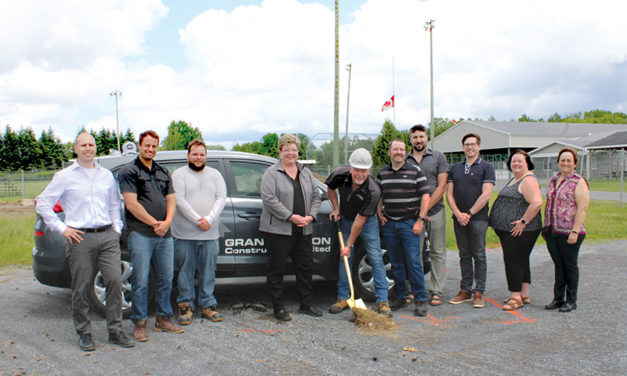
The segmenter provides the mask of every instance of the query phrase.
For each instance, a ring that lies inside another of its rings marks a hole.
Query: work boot
[[[223,321],[223,319],[217,311],[215,306],[210,306],[212,307],[202,308],[201,311],[201,316],[213,322],[218,322]]]
[[[393,298],[389,305],[391,310],[393,311],[406,307],[408,303],[406,298],[400,298],[396,297],[394,298]]]
[[[426,315],[427,311],[427,305],[426,301],[416,301],[415,304],[415,309],[414,313],[416,317],[417,316],[422,317]]]
[[[473,298],[473,307],[476,308],[483,308],[485,305],[485,298],[484,298],[482,293],[480,292],[475,292]]]
[[[183,303],[178,303],[179,311],[178,317],[178,321],[179,325],[187,325],[191,324],[192,318],[193,313],[189,303],[185,302]]]
[[[454,298],[450,300],[449,301],[450,304],[459,304],[463,302],[468,302],[472,300],[472,296],[470,292],[464,290],[460,290]]]
[[[338,299],[334,304],[330,306],[328,310],[330,312],[328,313],[336,314],[345,310],[349,308],[349,306],[347,300]]]
[[[157,315],[156,318],[154,330],[156,331],[163,332],[178,334],[184,332],[183,328],[175,324],[171,321],[170,317],[166,317]]]
[[[149,338],[147,332],[147,321],[145,320],[139,320],[135,322],[135,324],[134,333],[133,333],[135,340],[139,342],[143,342],[148,341]]]
[[[393,316],[392,313],[392,312],[387,301],[382,301],[384,302],[379,302],[377,305],[377,313],[385,315],[391,318]]]

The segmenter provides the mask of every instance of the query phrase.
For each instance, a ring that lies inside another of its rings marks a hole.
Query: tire
[[[105,297],[106,289],[101,272],[99,270],[94,276],[88,296],[89,302],[93,310],[98,313],[102,318],[106,317],[106,310],[105,305],[106,301]],[[130,318],[132,306],[131,299],[131,277],[133,268],[131,263],[127,261],[122,261],[121,264],[122,290],[122,310],[123,318],[126,319]]]
[[[368,259],[364,247],[360,247],[356,249],[356,253],[353,258],[352,277],[356,295],[366,301],[372,302],[376,300],[373,275],[372,274],[372,268],[368,262]],[[384,265],[386,270],[386,278],[388,285],[388,295],[391,291],[394,284],[391,273],[391,265],[386,249],[382,249]]]

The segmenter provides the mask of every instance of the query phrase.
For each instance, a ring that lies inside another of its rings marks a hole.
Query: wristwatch
[[[427,222],[427,218],[423,217],[419,217],[419,221],[420,220],[426,223]]]
[[[527,221],[525,219],[521,218],[521,220],[520,220],[523,225],[526,225],[527,223]]]
[[[469,209],[466,213],[471,216],[473,216],[473,214]]]

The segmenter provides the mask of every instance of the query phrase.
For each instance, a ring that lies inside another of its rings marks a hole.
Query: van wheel
[[[372,268],[369,262],[364,247],[358,247],[353,258],[352,276],[356,295],[366,301],[376,301],[376,296],[375,291],[374,280],[372,272]],[[386,272],[386,280],[388,287],[388,295],[391,291],[394,284],[391,273],[391,264],[386,249],[382,249],[383,260]]]
[[[94,276],[92,282],[92,286],[89,290],[88,296],[89,302],[93,310],[98,313],[102,317],[106,317],[106,310],[105,306],[106,302],[106,289],[102,275],[99,270]],[[121,290],[122,298],[122,310],[123,318],[126,319],[130,318],[132,305],[131,300],[131,288],[132,264],[127,261],[121,261],[121,272],[122,286]]]

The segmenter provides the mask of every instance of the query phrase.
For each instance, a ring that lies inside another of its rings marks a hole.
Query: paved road
[[[507,294],[500,249],[488,251],[488,303],[485,309],[473,309],[468,303],[455,306],[446,303],[438,308],[430,308],[428,318],[415,318],[410,309],[395,311],[398,330],[373,332],[356,328],[348,320],[352,313],[326,314],[320,319],[295,314],[295,320],[286,324],[277,323],[268,313],[246,310],[236,316],[229,310],[234,303],[255,301],[266,296],[263,285],[218,286],[217,295],[226,320],[218,324],[196,319],[181,336],[150,331],[151,340],[132,349],[123,349],[102,343],[106,340],[104,321],[94,315],[97,350],[90,354],[79,351],[71,323],[69,291],[44,286],[35,281],[29,267],[0,269],[0,375],[178,375],[199,374],[232,375],[360,375],[449,374],[466,375],[627,374],[625,321],[627,302],[623,295],[627,280],[625,272],[627,240],[610,243],[585,243],[581,255],[581,278],[579,309],[569,314],[545,311],[542,306],[552,299],[553,265],[545,248],[539,246],[532,254],[532,304],[510,314],[500,309],[501,301]],[[452,251],[448,253],[447,299],[456,293],[459,277],[457,253]],[[316,304],[325,308],[334,301],[335,287],[331,282],[315,283],[317,293]],[[294,284],[288,290],[288,308],[293,312],[298,308]],[[415,347],[416,352],[403,351],[403,347]],[[126,330],[131,331],[131,322],[125,321]]]

